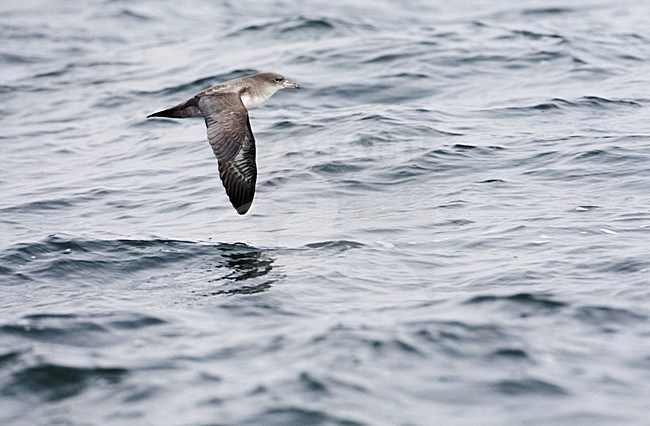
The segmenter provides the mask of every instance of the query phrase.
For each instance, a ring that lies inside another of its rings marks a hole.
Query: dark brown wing
[[[220,177],[232,204],[239,214],[243,215],[249,210],[254,197],[257,173],[255,158],[255,140],[251,129],[247,111],[237,93],[223,93],[203,96],[199,99],[198,104],[200,110],[205,119],[208,139],[218,160]]]

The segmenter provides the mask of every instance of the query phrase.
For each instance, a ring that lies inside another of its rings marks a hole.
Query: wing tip
[[[251,201],[249,202],[248,202],[239,206],[235,207],[236,210],[239,215],[243,215],[247,213],[249,210],[252,204],[252,201]]]

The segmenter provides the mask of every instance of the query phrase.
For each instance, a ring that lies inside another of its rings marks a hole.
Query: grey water
[[[243,1],[201,2],[4,0],[0,6],[0,424],[647,424],[650,402],[650,3],[644,0],[477,1]],[[247,216],[238,216],[224,193],[202,119],[146,120],[148,114],[171,106],[220,81],[260,71],[277,71],[302,85],[299,91],[282,91],[249,115],[257,141],[258,182],[255,202]]]

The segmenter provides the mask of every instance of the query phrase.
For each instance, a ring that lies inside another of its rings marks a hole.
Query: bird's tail
[[[147,116],[147,118],[157,117],[176,118],[180,118],[197,117],[202,115],[198,107],[198,104],[195,98],[193,98],[187,101],[170,108],[153,113]]]

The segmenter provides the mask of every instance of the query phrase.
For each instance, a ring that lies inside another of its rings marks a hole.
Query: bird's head
[[[247,109],[255,108],[267,100],[279,90],[287,88],[299,88],[298,84],[287,81],[282,75],[275,73],[268,72],[242,78],[247,83],[245,88],[241,95],[242,102]]]
[[[269,83],[274,85],[278,87],[278,91],[280,89],[292,88],[299,89],[299,84],[290,82],[281,75],[276,73],[264,73],[264,76]]]

